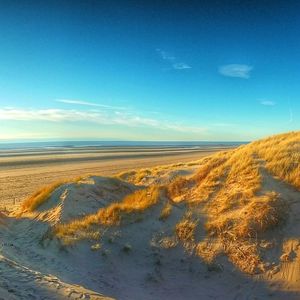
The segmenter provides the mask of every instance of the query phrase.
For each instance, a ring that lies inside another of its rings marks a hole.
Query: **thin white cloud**
[[[260,102],[262,105],[269,106],[274,106],[276,103],[274,101],[268,100],[263,100]]]
[[[156,50],[157,52],[163,60],[173,61],[177,58],[176,57],[161,49],[157,48]]]
[[[248,79],[250,76],[250,72],[252,71],[253,67],[248,65],[242,64],[231,64],[227,65],[224,65],[219,67],[219,70],[218,70],[221,75],[229,77],[235,77],[239,78]]]
[[[161,49],[157,48],[156,51],[162,59],[170,63],[172,69],[177,70],[191,69],[192,67],[188,64],[187,63],[178,61],[176,57]]]
[[[108,105],[100,104],[93,102],[85,101],[81,100],[63,99],[57,99],[54,101],[67,104],[71,104],[87,106],[99,107],[109,109],[126,109],[122,107],[117,107]]]
[[[61,122],[77,122],[79,121],[93,123],[101,125],[123,125],[129,127],[147,127],[166,130],[170,130],[182,132],[195,133],[203,133],[207,129],[195,126],[188,126],[181,124],[174,123],[163,120],[154,119],[141,116],[129,112],[121,111],[93,110],[83,111],[71,109],[72,110],[62,109],[40,109],[4,108],[0,110],[0,121],[6,120],[23,121],[38,121]]]
[[[191,66],[185,63],[174,63],[173,66],[174,69],[179,70],[187,69],[191,69]]]

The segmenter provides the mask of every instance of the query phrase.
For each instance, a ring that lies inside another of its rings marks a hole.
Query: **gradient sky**
[[[250,140],[276,133],[300,129],[300,1],[109,1],[4,1],[0,1],[0,140],[102,140]]]

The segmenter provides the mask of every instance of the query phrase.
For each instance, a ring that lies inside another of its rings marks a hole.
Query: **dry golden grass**
[[[147,169],[141,169],[139,170],[135,170],[123,172],[117,175],[117,179],[118,178],[122,180],[125,180],[131,183],[136,184],[140,184],[143,179],[152,174],[153,170]]]
[[[227,152],[221,152],[216,154],[202,160],[202,164],[196,174],[192,178],[179,177],[167,186],[168,195],[171,199],[175,200],[179,198],[182,202],[182,200],[191,201],[192,195],[188,192],[193,189],[198,189],[200,192],[198,198],[196,195],[197,201],[202,201],[207,200],[209,196],[215,189],[218,184],[218,179],[222,176],[224,168],[224,163],[227,159]]]
[[[267,230],[279,224],[283,218],[285,213],[286,207],[282,200],[274,193],[270,193],[263,196],[254,198],[247,204],[236,209],[223,214],[219,217],[212,218],[206,225],[206,227],[211,236],[221,235],[226,237],[226,235],[235,240],[246,238],[255,238]]]
[[[55,182],[50,185],[44,187],[39,190],[28,198],[24,200],[21,207],[21,211],[22,213],[27,211],[30,212],[34,211],[49,199],[54,191],[59,187],[64,184],[72,183],[80,181],[83,177],[77,177],[75,178],[70,179],[65,179],[58,181]]]
[[[206,242],[198,243],[196,251],[204,260],[211,261],[222,252],[226,254],[234,264],[244,272],[254,273],[260,268],[262,263],[256,242],[256,238],[262,235],[268,230],[279,225],[286,215],[287,205],[275,192],[262,190],[263,176],[260,169],[265,169],[299,189],[300,183],[300,132],[280,135],[239,147],[232,151],[218,153],[206,159],[195,176],[189,179],[179,178],[167,187],[170,199],[176,199],[181,196],[181,199],[193,204],[194,208],[200,207],[201,214],[205,213],[207,219],[205,226],[208,236],[213,237],[215,246],[208,247]]]
[[[265,165],[268,170],[274,175],[300,189],[300,132],[292,132],[288,133],[275,136],[262,140],[252,143],[251,146],[252,150],[262,159],[265,161]]]
[[[211,263],[219,254],[225,254],[235,266],[244,272],[253,273],[264,269],[264,262],[258,246],[260,240],[267,240],[266,234],[270,230],[280,225],[285,218],[287,211],[287,203],[265,183],[266,177],[270,174],[300,190],[300,131],[279,135],[238,147],[233,150],[215,154],[202,160],[199,169],[195,175],[189,178],[179,177],[162,187],[152,186],[131,193],[120,202],[113,203],[93,214],[66,224],[56,226],[54,232],[57,237],[73,239],[91,238],[99,226],[113,226],[120,225],[127,215],[133,213],[142,213],[148,208],[158,203],[164,191],[169,200],[162,209],[160,216],[160,220],[166,220],[171,212],[171,201],[183,201],[186,205],[186,211],[183,218],[174,227],[174,237],[163,240],[164,249],[174,247],[179,243],[191,253],[195,253],[205,261]],[[46,200],[58,185],[39,191],[24,203],[24,209],[33,210]],[[147,169],[123,173],[119,177],[131,182],[140,183],[145,176],[155,176],[161,172],[162,168],[156,168],[152,170]],[[201,229],[206,231],[206,238],[197,237],[197,227],[201,222]]]
[[[194,235],[195,229],[198,223],[189,219],[183,219],[185,220],[181,220],[176,226],[176,233],[179,239],[180,240],[184,242],[194,242]]]
[[[195,231],[197,227],[199,221],[192,219],[192,215],[189,211],[180,222],[176,224],[175,231],[176,235],[178,239],[182,244],[186,251],[190,252],[191,253],[193,252],[195,247],[196,247],[195,240]]]
[[[217,256],[223,252],[223,247],[222,243],[219,242],[219,243],[214,240],[208,239],[206,239],[200,242],[195,246],[196,250],[196,254],[204,260],[204,262],[209,263],[209,264],[213,262]]]
[[[245,240],[239,241],[234,241],[230,239],[223,243],[224,253],[227,255],[234,265],[235,265],[242,271],[246,273],[252,274],[259,273],[263,268],[263,264],[260,256],[258,252],[258,248],[257,244],[250,241]]]
[[[277,224],[279,219],[275,221],[276,212],[271,209],[271,203],[275,196],[267,195],[259,197],[257,194],[261,186],[261,176],[259,172],[259,167],[252,153],[247,146],[243,146],[227,154],[225,158],[219,162],[206,177],[201,178],[200,184],[197,189],[197,194],[203,192],[202,200],[205,200],[203,210],[207,216],[207,221],[205,225],[208,235],[215,237],[215,243],[222,246],[223,251],[236,266],[245,272],[254,272],[257,268],[260,261],[258,258],[257,248],[250,239],[256,236],[265,229]],[[220,247],[209,256],[203,250],[200,243],[197,249],[198,255],[204,254],[204,259],[212,261],[220,252]],[[274,213],[274,217],[269,213]]]
[[[106,208],[102,209],[98,212],[99,221],[104,225],[114,225],[120,223],[123,214],[128,214],[134,212],[141,212],[157,203],[161,194],[161,188],[156,186],[152,186],[152,187],[142,190],[135,191],[134,193],[130,194],[124,198],[122,202],[118,203],[114,203]]]
[[[158,176],[159,173],[172,167],[167,165],[165,166],[163,166],[155,167],[151,169],[143,169],[127,171],[120,173],[116,176],[118,178],[134,184],[139,185],[144,184],[143,180],[149,177],[154,177]]]
[[[172,204],[171,206],[170,202],[167,202],[164,206],[159,217],[159,219],[163,221],[167,219],[170,215],[172,211]]]
[[[187,190],[195,183],[191,180],[189,180],[183,177],[179,177],[167,186],[167,191],[168,197],[172,199],[176,199],[179,196],[186,194]]]
[[[178,240],[176,236],[169,236],[171,237],[166,237],[162,238],[159,242],[160,247],[164,249],[170,249],[176,247],[178,244]]]
[[[140,169],[136,170],[131,170],[123,172],[120,173],[116,175],[117,178],[138,185],[148,185],[148,183],[147,179],[155,178],[163,176],[168,174],[168,172],[176,170],[184,169],[188,168],[191,169],[191,167],[199,165],[199,164],[202,160],[204,163],[206,158],[204,159],[187,163],[179,163],[167,165],[157,166],[153,168]],[[173,178],[169,178],[168,180],[172,182],[177,179],[174,176]]]
[[[153,186],[142,190],[138,190],[127,196],[120,202],[110,204],[108,207],[102,208],[95,214],[92,214],[80,219],[69,222],[71,223],[57,225],[54,230],[54,234],[59,238],[63,239],[68,238],[74,236],[79,239],[85,237],[87,232],[95,225],[112,226],[120,225],[122,218],[127,215],[133,213],[142,212],[148,208],[158,203],[162,193],[162,188],[157,186]]]

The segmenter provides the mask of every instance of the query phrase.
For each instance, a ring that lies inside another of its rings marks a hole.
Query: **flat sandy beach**
[[[197,160],[203,157],[228,148],[223,147],[141,147],[82,147],[78,148],[41,149],[11,150],[0,150],[0,208],[4,209],[23,200],[38,189],[45,185],[64,178],[75,177],[87,174],[94,174],[108,176],[116,174],[123,171],[147,167],[185,162]]]

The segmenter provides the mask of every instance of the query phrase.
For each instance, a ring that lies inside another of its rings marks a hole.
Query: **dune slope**
[[[120,174],[114,178],[92,176],[62,183],[38,192],[23,203],[21,210],[11,215],[9,230],[5,235],[6,239],[22,244],[25,250],[22,259],[39,271],[45,269],[65,281],[82,285],[86,288],[120,299],[207,299],[212,297],[219,299],[247,299],[251,297],[279,299],[300,299],[300,132],[291,132],[251,143],[232,150],[216,153],[197,162],[197,169],[192,171],[185,165],[135,171]],[[55,263],[40,264],[38,257],[52,258]],[[14,255],[19,258],[16,250],[10,250]]]

